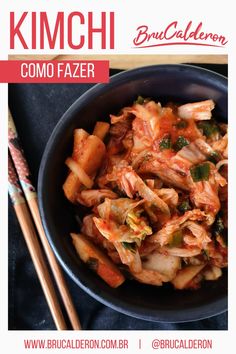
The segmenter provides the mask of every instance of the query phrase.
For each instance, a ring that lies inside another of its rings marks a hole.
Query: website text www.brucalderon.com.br
[[[128,349],[128,339],[24,339],[24,348],[27,349]]]
[[[128,339],[103,339],[98,339],[24,339],[24,349],[78,349],[82,350],[101,349],[113,350],[120,349],[129,349],[129,343]],[[150,348],[155,350],[157,349],[161,350],[162,349],[213,349],[213,344],[212,339],[159,339],[155,338],[149,342]],[[142,349],[144,342],[142,339],[138,339],[137,346],[138,349]]]

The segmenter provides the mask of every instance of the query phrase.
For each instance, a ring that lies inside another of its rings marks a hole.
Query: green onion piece
[[[134,242],[131,243],[127,242],[122,242],[123,247],[128,250],[132,252],[133,253],[137,252],[136,251],[136,243]]]
[[[172,235],[171,239],[169,243],[169,247],[180,247],[182,245],[183,241],[183,234],[181,230],[177,230],[179,231],[174,232]]]
[[[175,151],[177,151],[181,150],[184,146],[189,145],[189,141],[182,136],[179,136],[175,143],[174,143],[173,147]]]
[[[198,128],[202,130],[203,131],[203,135],[206,135],[204,136],[209,137],[219,132],[219,128],[218,127],[215,123],[211,122],[206,122],[207,121],[203,122],[199,122],[198,124]]]
[[[215,236],[218,235],[222,235],[222,233],[223,233],[225,229],[224,225],[223,220],[220,216],[218,216],[215,221],[213,227],[213,231]]]
[[[188,122],[186,120],[182,120],[180,121],[175,125],[177,129],[183,129],[187,127],[188,126]]]
[[[208,161],[213,162],[215,165],[221,158],[218,152],[214,151],[208,156]]]
[[[182,203],[178,205],[177,209],[182,213],[186,213],[185,212],[192,209],[190,205],[188,198],[187,200],[183,201]]]
[[[191,176],[194,182],[205,181],[203,180],[207,181],[209,179],[210,169],[210,164],[206,162],[193,167],[190,170]]]
[[[215,221],[212,228],[212,232],[214,237],[215,237],[216,241],[222,244],[223,244],[226,248],[228,244],[227,235],[227,229],[225,228],[223,220],[221,216],[221,211],[216,217]]]
[[[143,104],[145,100],[142,96],[138,96],[136,102],[135,100],[135,104],[138,104],[142,105]]]
[[[171,149],[172,147],[171,139],[170,136],[167,136],[165,137],[160,141],[159,146],[160,150]]]

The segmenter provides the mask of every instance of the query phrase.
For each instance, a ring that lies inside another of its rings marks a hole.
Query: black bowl
[[[116,310],[131,316],[151,321],[170,322],[184,322],[198,320],[219,314],[227,310],[227,272],[217,281],[204,283],[201,289],[194,291],[176,291],[170,286],[157,287],[145,285],[134,281],[127,281],[117,289],[112,289],[102,280],[82,263],[76,254],[69,236],[70,232],[78,232],[78,225],[75,219],[75,210],[65,198],[63,194],[62,187],[67,171],[64,161],[72,152],[73,129],[80,127],[91,133],[97,120],[108,120],[110,112],[116,114],[121,108],[131,103],[140,95],[144,97],[151,97],[163,103],[169,101],[183,103],[208,99],[212,99],[216,102],[215,115],[219,120],[227,120],[227,78],[208,70],[188,65],[156,65],[126,71],[111,77],[109,84],[99,84],[93,87],[80,97],[65,113],[55,128],[47,144],[40,167],[38,187],[39,205],[44,228],[50,243],[57,257],[65,270],[76,283],[89,294],[102,303]]]

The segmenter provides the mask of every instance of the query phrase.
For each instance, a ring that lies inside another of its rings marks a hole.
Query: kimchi
[[[163,105],[159,102],[139,96],[130,106],[122,108],[118,115],[110,114],[109,122],[97,122],[92,135],[80,128],[75,130],[73,152],[66,162],[69,172],[63,187],[65,195],[70,202],[76,205],[82,205],[87,212],[81,221],[80,233],[76,237],[86,240],[91,247],[76,248],[80,258],[109,284],[114,287],[119,286],[128,278],[142,283],[159,286],[169,282],[177,289],[198,289],[204,281],[215,281],[222,276],[222,269],[227,267],[227,213],[228,197],[227,184],[228,151],[227,124],[217,121],[214,116],[215,103],[211,99],[199,102],[192,102],[181,105],[170,103]],[[100,251],[91,255],[89,250],[94,248]]]

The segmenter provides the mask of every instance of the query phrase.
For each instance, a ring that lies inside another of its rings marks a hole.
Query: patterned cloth
[[[25,153],[32,175],[33,184],[37,186],[37,178],[40,162],[45,146],[54,127],[62,115],[73,102],[82,94],[92,86],[87,84],[10,84],[9,89],[9,104]],[[54,330],[55,327],[29,255],[10,201],[9,202],[9,330]],[[193,322],[172,324],[151,322],[137,319],[119,313],[99,303],[82,290],[69,278],[65,275],[71,293],[82,325],[83,330],[227,330],[227,313],[222,314],[208,319]],[[227,65],[203,65],[206,67],[227,76]],[[111,75],[117,72],[117,70],[111,70]]]

